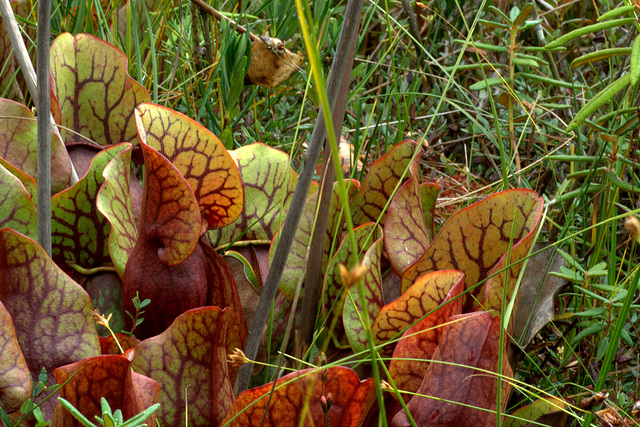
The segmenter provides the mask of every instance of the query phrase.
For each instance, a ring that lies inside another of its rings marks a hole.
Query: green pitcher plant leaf
[[[420,278],[399,300],[406,306],[405,314],[415,315],[422,311],[422,316],[427,315],[412,326],[404,332],[401,339],[396,346],[389,367],[389,372],[397,387],[402,390],[412,392],[417,391],[425,375],[431,359],[438,345],[443,330],[440,326],[446,323],[450,317],[461,313],[462,307],[462,298],[455,298],[464,290],[464,278],[463,273],[453,270],[430,273]],[[393,309],[386,312],[387,322],[391,324],[391,315],[399,313]],[[374,333],[383,312],[384,307],[378,317],[374,326]],[[407,320],[395,317],[395,324],[401,323]],[[405,400],[409,399],[411,395],[404,395]],[[390,306],[397,306],[395,300]],[[409,294],[412,299],[404,297]],[[391,331],[385,331],[389,336]]]
[[[58,367],[88,357],[100,355],[100,346],[91,315],[91,302],[87,293],[58,267],[36,242],[10,229],[2,229],[0,233],[0,299],[14,320],[16,335],[31,373],[35,379],[43,367],[49,372]]]
[[[448,301],[461,293],[464,288],[464,274],[456,270],[444,270],[426,274],[422,276],[405,292],[399,298],[384,306],[377,315],[372,327],[372,331],[377,344],[381,344],[389,341],[403,333],[409,329],[424,330],[417,325],[425,325],[428,318],[432,322],[442,317],[442,313],[451,311],[451,315],[461,313],[461,298],[456,298],[453,302]],[[394,348],[387,346],[381,351],[385,354],[391,354]],[[446,302],[448,303],[440,309],[433,311]]]
[[[57,124],[61,126],[61,134],[65,144],[76,142],[86,142],[107,145],[123,142],[133,142],[136,137],[136,126],[134,118],[135,107],[140,103],[150,101],[150,97],[145,88],[128,75],[128,61],[124,53],[110,44],[94,36],[87,34],[72,35],[64,32],[54,40],[50,50],[51,72],[53,79],[52,90],[59,105],[61,117]]]
[[[383,226],[387,213],[382,211],[398,185],[402,174],[413,157],[417,147],[414,141],[407,140],[396,145],[387,153],[372,164],[365,180],[360,189],[351,202],[351,208],[354,226],[361,225],[368,222],[377,222],[381,216],[380,224]],[[407,174],[404,179],[409,179],[411,175]],[[421,158],[419,152],[415,159]]]
[[[362,313],[365,308],[368,312],[370,319],[374,319],[383,305],[381,269],[382,240],[383,236],[381,227],[372,223],[368,223],[353,229],[358,248],[362,255],[356,254],[362,266],[366,268],[366,272],[362,279],[367,307],[362,307],[358,288],[356,284],[348,290],[344,288],[339,266],[343,265],[349,270],[354,267],[352,254],[349,242],[345,239],[330,262],[324,281],[324,301],[325,313],[329,314],[331,307],[342,292],[350,292],[345,297],[342,314],[345,333],[351,348],[356,352],[364,350],[367,345],[367,338],[362,319]]]
[[[140,140],[169,159],[191,187],[204,217],[208,222],[208,228],[218,228],[228,225],[237,219],[242,211],[244,196],[239,172],[233,160],[218,138],[203,126],[182,114],[162,106],[146,103],[137,107],[135,117]]]
[[[402,290],[406,291],[419,276],[431,271],[454,269],[464,272],[466,289],[471,291],[465,299],[465,311],[474,307],[484,298],[486,283],[480,286],[474,286],[491,276],[499,270],[499,262],[507,259],[509,249],[513,250],[522,241],[522,251],[533,244],[533,236],[542,216],[543,200],[532,190],[508,190],[490,196],[454,214],[443,226],[431,245],[418,261],[409,267],[402,276]],[[519,273],[523,263],[517,263],[509,268]],[[509,289],[516,283],[508,284]],[[498,280],[496,275],[492,280]]]
[[[30,109],[23,105],[7,99],[0,98],[0,140],[0,157],[33,178],[37,178],[37,131],[36,120]],[[71,163],[65,147],[56,135],[52,132],[51,137],[51,182],[52,194],[62,191],[68,185],[71,175]]]
[[[547,397],[536,400],[530,404],[518,409],[504,419],[502,425],[506,427],[524,427],[531,425],[529,421],[536,421],[541,422],[540,417],[548,416],[554,413],[562,413],[562,418],[567,419],[569,415],[568,411],[563,413],[561,412],[567,408],[567,403],[561,399],[556,397]]]
[[[156,335],[170,325],[176,317],[187,310],[205,305],[207,293],[207,263],[201,248],[198,244],[200,237],[207,227],[207,222],[201,215],[197,202],[189,185],[179,172],[164,156],[142,142],[142,148],[145,160],[145,177],[140,228],[137,241],[128,258],[123,277],[123,297],[125,310],[133,314],[135,309],[131,301],[138,293],[140,299],[151,299],[151,304],[147,307],[145,318],[139,333],[144,337]]]
[[[116,333],[123,331],[125,328],[125,315],[123,307],[122,288],[122,282],[119,275],[115,272],[111,271],[101,271],[88,277],[81,283],[91,298],[94,309],[105,317],[109,317],[109,325],[112,331]],[[97,332],[101,336],[110,335],[109,330],[104,326],[96,323]]]
[[[112,228],[102,213],[96,208],[96,200],[98,192],[104,181],[103,172],[108,163],[120,152],[127,149],[130,145],[125,143],[116,145],[102,151],[93,158],[89,171],[73,186],[53,196],[51,200],[52,220],[51,224],[52,234],[52,249],[53,259],[64,268],[89,269],[112,264],[109,255],[108,237]]]
[[[226,336],[229,327],[227,317],[229,309],[222,310],[217,307],[205,307],[187,311],[178,317],[168,329],[161,334],[141,342],[135,349],[135,357],[132,363],[134,371],[156,380],[160,385],[160,393],[159,402],[161,406],[156,415],[161,425],[176,426],[188,424],[190,426],[218,426],[231,407],[233,397],[232,388],[227,369]]]
[[[27,193],[31,199],[34,205],[37,206],[37,186],[34,178],[28,175],[8,162],[1,158],[0,159],[0,164],[5,168],[19,180],[23,185]]]
[[[277,380],[271,403],[268,405],[273,383],[245,391],[237,397],[224,421],[224,425],[231,427],[295,427],[299,425],[317,426],[328,425],[335,427],[360,427],[375,400],[375,386],[372,378],[361,381],[353,370],[338,365],[324,370],[304,369],[287,375]],[[308,408],[305,419],[301,419],[307,396],[308,398]],[[323,406],[329,404],[326,420]]]
[[[19,179],[9,172],[5,167],[0,164],[0,228],[11,228],[29,237],[33,238],[37,238],[37,214],[35,206]]]
[[[290,203],[298,176],[289,165],[289,158],[287,154],[261,143],[255,143],[229,152],[237,165],[243,185],[245,205],[239,218],[225,228],[218,230],[212,230],[207,233],[214,249],[239,239],[243,241],[260,241],[268,244],[276,233],[285,217]],[[310,194],[314,193],[316,187],[311,186]]]
[[[0,348],[2,348],[2,356],[0,359],[0,402],[2,402],[2,408],[9,413],[19,409],[23,402],[30,398],[33,388],[31,380],[29,377],[29,369],[19,345],[13,321],[5,306],[0,301]]]
[[[103,175],[105,181],[98,193],[96,203],[97,209],[104,215],[111,225],[111,231],[108,242],[110,257],[120,277],[124,276],[124,271],[128,257],[134,246],[138,236],[138,232],[133,210],[133,204],[129,187],[130,181],[130,165],[132,145],[125,150],[121,152],[104,168]]]
[[[306,271],[305,259],[308,247],[311,241],[312,232],[315,221],[316,208],[319,192],[316,192],[307,198],[303,211],[287,260],[279,285],[280,291],[290,298],[294,297],[297,284]],[[340,216],[341,205],[337,191],[337,184],[333,184],[333,190],[328,208],[329,214],[325,239],[322,271],[326,271],[330,258],[331,248],[341,240],[341,233],[343,222]],[[278,233],[273,237],[269,252],[269,266],[277,249]],[[349,180],[347,186],[348,195],[352,195],[360,187],[357,180]]]
[[[53,372],[57,382],[64,385],[60,390],[60,396],[68,401],[83,415],[88,419],[93,420],[96,415],[101,417],[102,413],[100,402],[104,397],[113,410],[120,410],[125,421],[135,416],[149,407],[158,402],[160,387],[156,381],[135,372],[131,371],[131,362],[127,357],[120,355],[101,355],[84,359],[74,363],[60,367]],[[53,425],[78,426],[83,426],[59,403],[54,413]],[[148,425],[155,425],[155,418],[153,414],[147,421]]]
[[[417,157],[410,164],[408,179],[397,191],[389,206],[384,228],[384,240],[387,256],[396,273],[401,276],[407,268],[422,256],[433,238],[433,211],[435,204],[436,192],[434,198],[430,198],[432,187],[425,187],[421,191],[419,167],[419,158]],[[423,202],[430,211],[431,212],[423,213]],[[425,216],[431,216],[431,223],[425,223]],[[424,192],[425,198],[421,197]],[[431,237],[428,236],[431,230]]]
[[[504,412],[511,386],[509,380],[513,374],[506,357],[506,349],[500,349],[499,338],[501,329],[499,317],[493,318],[487,311],[452,316],[443,328],[442,336],[426,374],[415,396],[406,404],[418,426],[432,425],[450,427],[463,425],[483,426],[496,425],[497,396],[498,378],[495,374],[498,370],[499,353],[503,353],[502,379],[501,383],[502,393],[501,407]],[[395,427],[407,427],[411,425],[404,411],[400,411],[393,419],[391,425]]]

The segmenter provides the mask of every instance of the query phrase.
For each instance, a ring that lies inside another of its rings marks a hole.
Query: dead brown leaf
[[[280,39],[264,36],[253,41],[252,46],[251,60],[247,74],[248,79],[254,84],[269,88],[275,88],[294,74],[302,65],[305,59],[300,55],[289,51]]]

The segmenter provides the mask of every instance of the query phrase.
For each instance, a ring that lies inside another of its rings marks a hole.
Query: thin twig
[[[0,0],[0,8],[7,33],[9,37],[28,90],[38,111],[40,111],[38,105],[38,94],[36,81],[37,77],[26,47],[19,29],[12,9],[9,0]],[[53,118],[49,112],[51,129],[62,142],[64,142],[57,127]],[[71,176],[70,185],[77,183],[79,179],[73,164],[71,162]],[[49,48],[49,43],[47,40],[47,51]]]
[[[246,28],[240,25],[231,19],[222,14],[211,6],[202,0],[190,0],[194,3],[201,9],[206,12],[210,14],[219,20],[224,20],[230,23],[231,27],[236,31],[241,34],[249,33],[248,34],[253,43],[261,38],[257,36],[248,31]]]

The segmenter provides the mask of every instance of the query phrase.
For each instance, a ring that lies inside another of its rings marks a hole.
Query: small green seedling
[[[86,427],[97,427],[101,426],[110,427],[146,427],[147,424],[143,424],[143,421],[153,414],[160,406],[160,404],[156,403],[144,411],[128,420],[125,423],[121,410],[117,409],[114,413],[107,401],[103,396],[101,400],[102,418],[96,416],[96,420],[100,423],[97,425],[90,421],[83,415],[68,401],[60,397],[58,398],[63,407],[69,411],[72,415]]]

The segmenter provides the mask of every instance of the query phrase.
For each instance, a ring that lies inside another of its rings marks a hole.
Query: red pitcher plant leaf
[[[502,392],[501,409],[505,409],[511,386],[509,380],[513,374],[504,349],[499,348],[500,321],[498,317],[493,318],[490,313],[482,312],[451,316],[448,324],[444,325],[440,341],[423,381],[414,397],[406,404],[418,426],[432,425],[445,427],[466,425],[473,426],[496,426],[497,395],[498,379],[497,374],[500,351],[503,357],[501,388]],[[411,425],[405,412],[401,411],[393,419],[392,427],[407,427]]]
[[[0,228],[11,228],[23,234],[32,238],[36,238],[37,234],[37,215],[36,208],[21,182],[3,166],[0,163]]]
[[[347,271],[354,267],[353,257],[347,236],[331,261],[325,277],[324,286],[324,305],[326,314],[330,315],[329,311],[341,293],[346,291],[342,314],[344,329],[351,348],[356,352],[362,351],[367,348],[367,336],[362,319],[362,314],[365,307],[362,307],[358,285],[354,284],[349,290],[344,288],[340,270],[340,265],[346,266]],[[381,282],[381,268],[382,232],[381,228],[373,223],[368,223],[354,229],[354,233],[358,248],[362,254],[359,262],[366,270],[362,280],[366,303],[366,309],[372,322],[383,305]]]
[[[456,213],[447,221],[423,256],[406,270],[402,278],[402,287],[403,291],[409,288],[419,276],[431,271],[451,269],[456,269],[464,272],[466,289],[472,289],[470,296],[466,298],[465,310],[478,305],[476,301],[484,299],[486,285],[475,287],[475,285],[489,277],[506,264],[507,252],[511,249],[513,259],[512,263],[533,245],[533,236],[542,216],[543,200],[532,190],[508,190],[491,196]],[[509,273],[510,277],[517,277],[522,266],[522,262],[509,267],[515,271]],[[509,290],[514,286],[515,281],[508,284]],[[492,280],[503,280],[498,275]],[[497,289],[495,284],[491,289]]]
[[[14,175],[23,185],[27,193],[33,202],[34,206],[37,206],[37,186],[35,180],[33,178],[14,166],[0,157],[0,165],[7,169],[10,173]]]
[[[0,98],[0,113],[3,117],[0,121],[0,157],[33,178],[37,178],[37,129],[36,120],[30,109],[23,105],[7,99]],[[52,132],[51,137],[51,188],[52,194],[62,191],[68,185],[71,175],[71,163],[65,147],[58,137]]]
[[[0,403],[2,408],[9,413],[18,410],[22,404],[24,402],[31,397],[33,386],[29,374],[29,369],[18,342],[14,325],[11,316],[1,301],[0,304],[0,349],[2,349],[2,356],[0,359]]]
[[[212,230],[207,233],[214,249],[239,239],[243,241],[259,241],[265,244],[269,244],[285,217],[291,200],[298,176],[289,165],[289,156],[285,153],[261,143],[255,143],[229,152],[237,165],[243,185],[245,205],[239,218],[230,225],[220,230]],[[310,194],[316,191],[317,185],[311,185]]]
[[[2,229],[0,233],[0,299],[14,320],[16,335],[32,375],[36,378],[43,367],[49,372],[58,367],[88,357],[100,355],[100,346],[91,315],[91,302],[88,294],[56,265],[36,242],[10,229]]]
[[[397,274],[401,276],[407,268],[421,257],[428,247],[433,237],[429,237],[428,230],[433,230],[433,220],[430,224],[425,223],[425,213],[423,213],[423,200],[420,195],[425,194],[425,203],[433,207],[430,213],[432,221],[437,192],[433,195],[431,201],[427,198],[433,193],[425,189],[432,189],[424,186],[425,191],[421,191],[419,167],[419,158],[417,157],[410,164],[408,179],[398,190],[390,203],[384,225],[384,236],[385,249],[390,262]]]
[[[98,191],[104,181],[103,170],[116,155],[129,147],[129,144],[118,144],[97,154],[93,159],[89,171],[73,186],[53,196],[51,200],[52,220],[51,227],[52,231],[53,259],[64,268],[89,269],[111,264],[107,239],[112,228],[107,220],[98,210],[96,206],[96,199]]]
[[[133,142],[136,137],[136,127],[134,117],[135,108],[139,103],[151,101],[148,92],[137,82],[128,75],[128,61],[123,52],[103,40],[88,34],[73,35],[65,33],[57,37],[51,46],[51,73],[53,77],[52,89],[59,103],[61,114],[61,134],[65,144],[72,142],[86,142],[107,145],[123,142]]]
[[[269,405],[269,397],[273,387],[273,383],[245,391],[236,399],[223,424],[232,427],[296,427],[300,425],[310,426],[357,427],[361,425],[375,399],[375,386],[371,378],[361,382],[353,370],[339,366],[323,370],[311,369],[301,370],[287,375],[277,380],[275,389]],[[303,410],[307,408],[305,418],[303,419]]]
[[[130,179],[130,165],[132,145],[125,150],[121,152],[104,168],[103,175],[105,181],[98,193],[96,203],[97,208],[107,219],[111,225],[111,231],[108,242],[110,257],[119,275],[123,276],[129,253],[132,251],[138,236],[137,224],[134,217],[133,206],[129,185]]]
[[[279,285],[279,290],[290,298],[294,297],[298,282],[307,270],[305,264],[307,249],[311,241],[312,231],[314,226],[319,192],[317,192],[307,198],[296,232]],[[334,184],[329,206],[329,216],[325,240],[322,271],[326,270],[329,262],[331,249],[337,242],[341,241],[342,233],[341,233],[343,222],[340,215],[341,205],[337,191],[337,184]],[[273,238],[269,251],[269,266],[276,251],[279,234],[278,232]],[[359,187],[358,181],[350,179],[347,183],[348,194],[352,195]]]
[[[182,175],[193,191],[203,216],[208,221],[208,228],[220,228],[230,224],[238,218],[243,208],[244,196],[239,172],[233,160],[218,138],[203,126],[182,114],[162,106],[146,103],[137,107],[135,116],[140,140],[168,158]]]
[[[232,386],[228,376],[227,365],[226,338],[228,326],[227,316],[230,309],[222,310],[216,307],[204,307],[188,311],[176,318],[173,324],[161,334],[140,343],[135,349],[135,357],[132,364],[134,371],[156,380],[160,385],[160,408],[156,414],[161,425],[172,426],[185,425],[185,421],[190,426],[218,426],[230,408],[233,400]],[[185,420],[186,413],[189,420]]]
[[[147,337],[158,334],[171,324],[176,317],[187,310],[205,305],[207,293],[207,262],[201,248],[198,244],[200,237],[207,227],[207,223],[201,216],[197,202],[189,186],[176,168],[163,155],[142,143],[146,167],[141,221],[138,239],[129,256],[123,278],[123,297],[125,310],[131,313],[136,311],[131,300],[138,294],[140,299],[151,299],[151,303],[146,311],[145,319],[139,331],[140,336]]]
[[[89,420],[102,415],[101,404],[101,398],[105,398],[113,411],[120,409],[125,421],[136,415],[158,402],[160,388],[157,381],[131,371],[131,362],[127,357],[119,355],[101,355],[82,360],[56,369],[54,375],[59,385],[67,382],[60,390],[61,397],[67,400],[81,413]],[[58,403],[54,415],[53,425],[79,427],[84,426]],[[151,415],[146,421],[150,425],[155,425],[155,415]]]
[[[401,339],[396,346],[389,367],[389,372],[397,387],[401,390],[415,393],[418,389],[422,382],[432,357],[438,345],[443,330],[440,326],[446,323],[451,316],[462,313],[462,298],[457,298],[464,289],[464,275],[460,272],[453,270],[434,272],[423,276],[397,301],[389,305],[395,306],[398,301],[402,301],[406,306],[406,313],[410,313],[411,317],[421,311],[423,314],[431,313],[404,332]],[[379,315],[374,326],[374,332],[381,323],[383,318]],[[393,311],[385,312],[387,321],[390,321]],[[403,395],[405,400],[409,401],[410,395]],[[404,298],[407,294],[412,295],[412,299]],[[394,323],[400,323],[397,316]]]
[[[382,211],[398,185],[402,174],[412,159],[417,147],[415,142],[407,140],[396,145],[387,153],[371,165],[368,175],[360,189],[351,202],[351,208],[354,225],[361,225],[368,222],[377,222],[381,216],[380,224],[384,225],[387,212]],[[404,179],[409,179],[412,175],[408,173]],[[419,158],[419,152],[414,161],[418,162]]]

